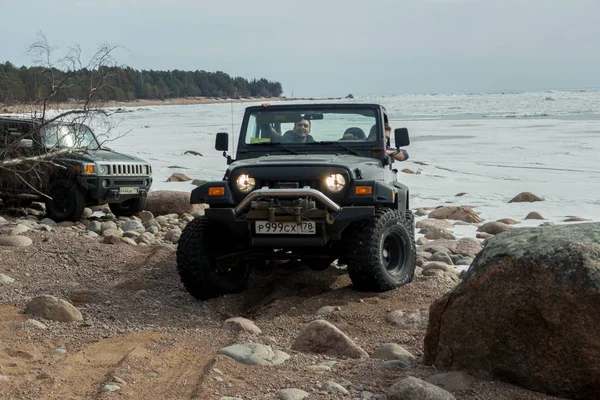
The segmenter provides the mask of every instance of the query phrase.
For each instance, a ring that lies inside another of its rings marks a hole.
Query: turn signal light
[[[225,193],[225,188],[223,187],[210,187],[208,191],[208,195],[211,196],[223,196]]]
[[[356,186],[355,189],[355,194],[358,195],[369,195],[373,193],[373,189],[372,186]]]

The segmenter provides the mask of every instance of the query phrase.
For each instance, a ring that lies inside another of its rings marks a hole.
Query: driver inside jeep
[[[315,141],[311,134],[311,121],[306,119],[302,119],[299,121],[295,122],[293,130],[289,130],[283,134],[282,134],[271,126],[267,124],[262,126],[261,129],[263,133],[263,137],[269,137],[272,142],[293,143],[306,143],[315,142]]]

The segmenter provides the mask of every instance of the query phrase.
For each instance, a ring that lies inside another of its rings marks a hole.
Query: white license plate
[[[255,224],[255,232],[258,234],[278,234],[301,235],[311,235],[316,233],[316,223],[312,221],[306,221],[299,224],[295,222],[274,222],[272,223],[268,221],[257,221]]]
[[[121,194],[138,194],[139,192],[139,188],[137,187],[120,187],[119,192]]]

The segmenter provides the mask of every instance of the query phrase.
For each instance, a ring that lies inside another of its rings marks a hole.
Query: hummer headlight
[[[108,170],[108,167],[105,165],[100,165],[99,168],[99,174],[101,175],[103,175],[107,174]]]
[[[237,178],[236,182],[238,190],[239,190],[244,193],[248,193],[254,189],[256,184],[255,179],[246,174],[242,174]]]
[[[344,187],[346,183],[344,176],[340,174],[332,174],[325,179],[325,181],[327,188],[333,192],[337,192],[341,191]]]

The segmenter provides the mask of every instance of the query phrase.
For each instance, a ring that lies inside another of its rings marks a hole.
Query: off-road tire
[[[57,179],[48,187],[48,195],[53,199],[46,199],[46,216],[56,222],[67,221],[77,221],[83,213],[85,206],[85,195],[83,189],[73,181],[65,179]]]
[[[208,219],[204,216],[199,216],[187,224],[180,237],[177,249],[177,266],[180,278],[186,289],[192,296],[199,300],[205,300],[226,294],[239,293],[244,289],[247,283],[250,269],[249,263],[241,260],[228,272],[221,271],[217,262],[218,257],[237,250],[242,242],[223,224]]]
[[[405,225],[408,227],[412,237],[415,238],[415,226],[414,215],[412,211],[410,210],[406,210],[405,215]]]
[[[135,215],[143,211],[146,205],[146,198],[140,198],[136,198],[130,199],[120,203],[109,203],[109,207],[112,212],[116,216],[127,216],[127,217]]]
[[[374,216],[367,220],[355,223],[350,228],[349,234],[346,238],[347,259],[348,273],[355,289],[365,291],[381,292],[390,290],[411,282],[414,274],[416,255],[416,251],[414,237],[401,213],[397,210],[382,208],[377,210]]]

